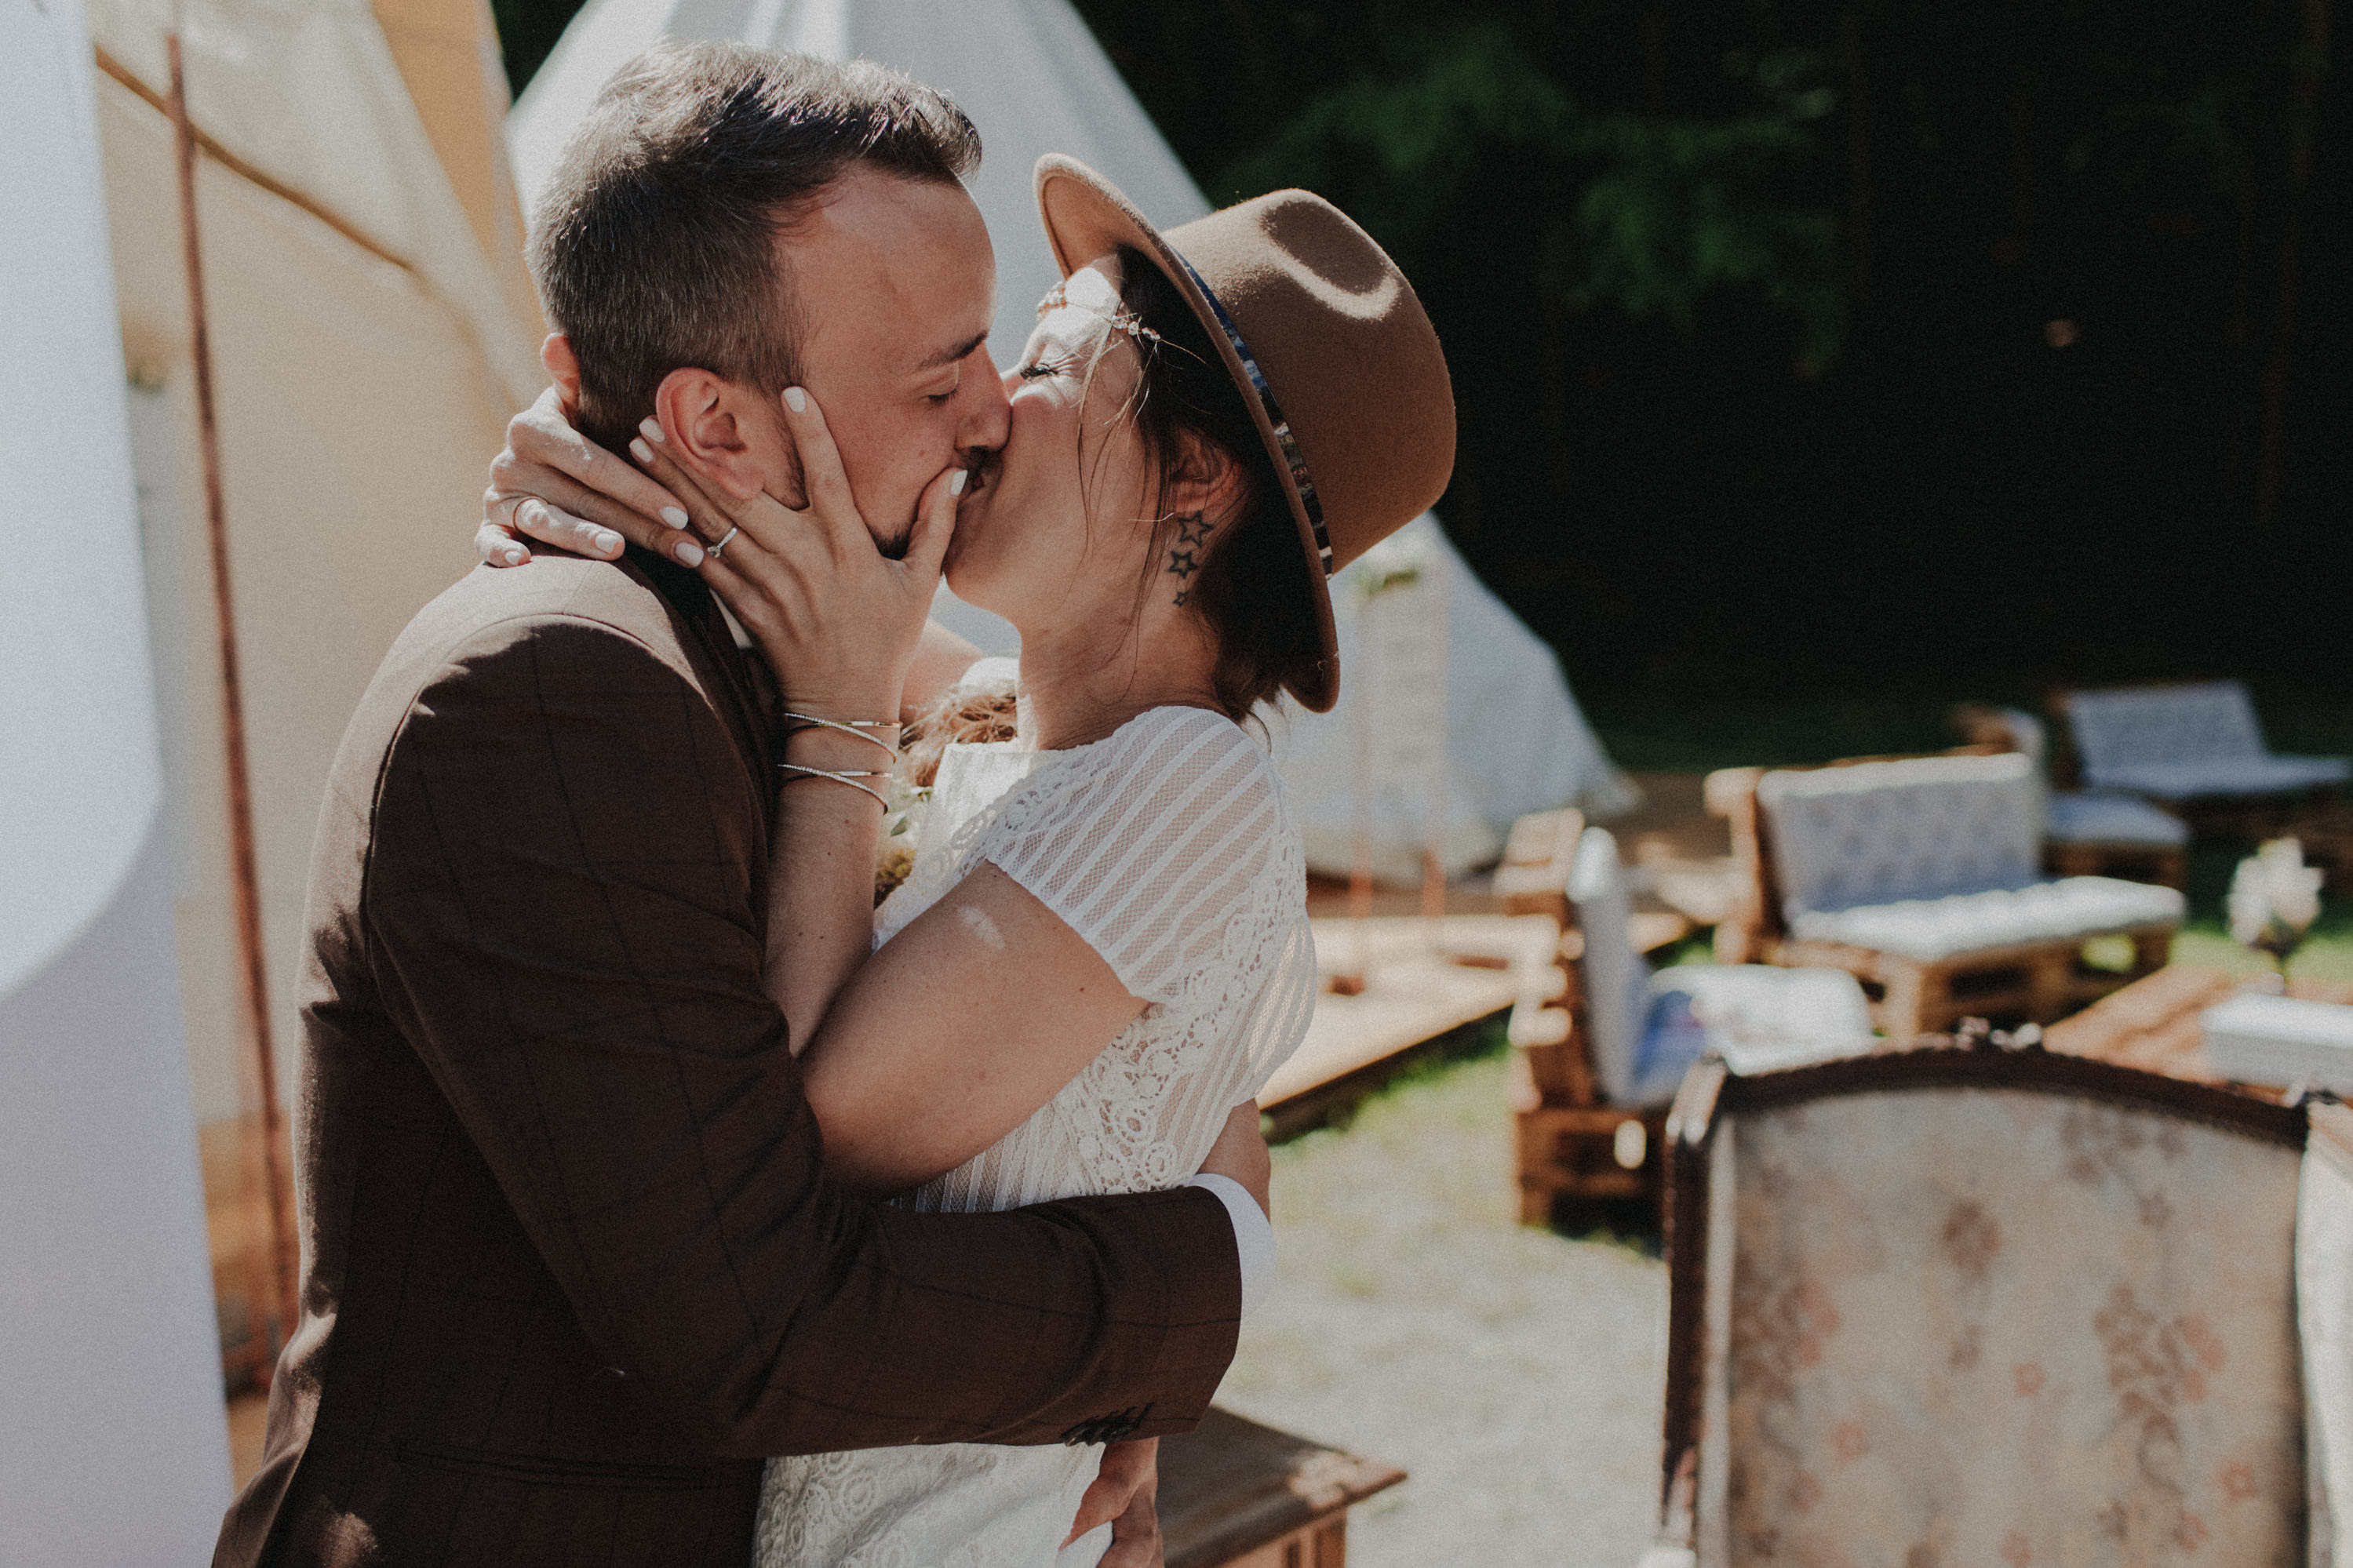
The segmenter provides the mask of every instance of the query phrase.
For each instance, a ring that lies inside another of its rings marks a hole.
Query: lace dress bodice
[[[1010,744],[949,747],[938,773],[912,874],[877,912],[877,942],[887,942],[987,861],[1015,879],[1086,940],[1145,1009],[1050,1101],[994,1146],[901,1200],[926,1211],[1003,1209],[1075,1195],[1165,1189],[1197,1171],[1233,1106],[1253,1097],[1303,1037],[1314,1000],[1314,962],[1304,906],[1304,859],[1268,753],[1229,720],[1198,710],[1164,707],[1141,714],[1103,742],[1060,752],[1018,752]],[[828,1454],[771,1463],[762,1502],[757,1554],[763,1568],[1049,1568],[1100,1458],[1100,1448],[944,1445]]]

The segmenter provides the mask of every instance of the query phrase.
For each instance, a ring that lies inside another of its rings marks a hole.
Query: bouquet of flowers
[[[2232,937],[2242,944],[2271,957],[2284,984],[2290,957],[2303,943],[2318,915],[2322,870],[2305,866],[2298,839],[2288,837],[2268,841],[2236,868],[2227,899],[2226,910]]]

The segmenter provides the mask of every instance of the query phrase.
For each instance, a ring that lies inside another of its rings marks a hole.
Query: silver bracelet
[[[870,778],[887,778],[892,775],[887,772],[858,771],[830,771],[814,768],[786,762],[778,764],[780,770],[790,774],[828,780],[847,785],[867,794],[881,805],[887,814],[891,808],[887,797],[875,789],[858,781]]]
[[[895,759],[898,754],[898,747],[893,743],[866,731],[886,729],[895,735],[901,727],[894,721],[839,721],[787,710],[782,715],[786,720],[794,721],[801,728],[820,727],[848,734],[881,746]]]

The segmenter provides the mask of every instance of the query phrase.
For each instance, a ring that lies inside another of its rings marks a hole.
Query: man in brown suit
[[[829,1187],[783,1016],[761,986],[781,737],[776,674],[742,649],[694,571],[636,550],[616,563],[553,554],[522,571],[478,571],[423,610],[389,654],[353,719],[331,777],[311,868],[299,1163],[304,1232],[301,1321],[273,1383],[264,1468],[229,1509],[216,1564],[746,1564],[765,1457],[925,1441],[1112,1442],[1189,1429],[1231,1358],[1241,1293],[1237,1210],[1203,1189],[1069,1202],[1002,1215],[921,1215],[852,1199]],[[923,303],[894,297],[881,323],[828,324],[862,308],[808,290],[827,271],[807,234],[812,203],[851,177],[875,200],[940,204],[978,150],[967,121],[939,96],[889,73],[706,47],[665,52],[624,70],[558,177],[533,260],[577,360],[580,423],[617,445],[678,374],[747,403],[806,384],[828,404],[861,508],[887,545],[913,513],[903,472],[945,466],[922,445],[923,420],[973,458],[1003,436],[985,349],[955,338],[958,358],[919,357],[901,411],[825,390],[806,342],[879,343],[927,329]],[[920,240],[877,252],[876,288],[942,252]],[[797,506],[798,474],[771,457],[766,487]],[[776,433],[747,413],[744,437],[756,459]]]

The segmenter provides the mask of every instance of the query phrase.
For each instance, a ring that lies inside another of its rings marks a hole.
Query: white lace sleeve
[[[1221,942],[1250,912],[1256,884],[1274,854],[1281,820],[1271,761],[1246,732],[1224,718],[1196,709],[1152,710],[1106,741],[1070,786],[987,857],[1069,924],[1103,958],[1132,995],[1169,1005],[1184,1002],[1188,984],[1216,968]]]

